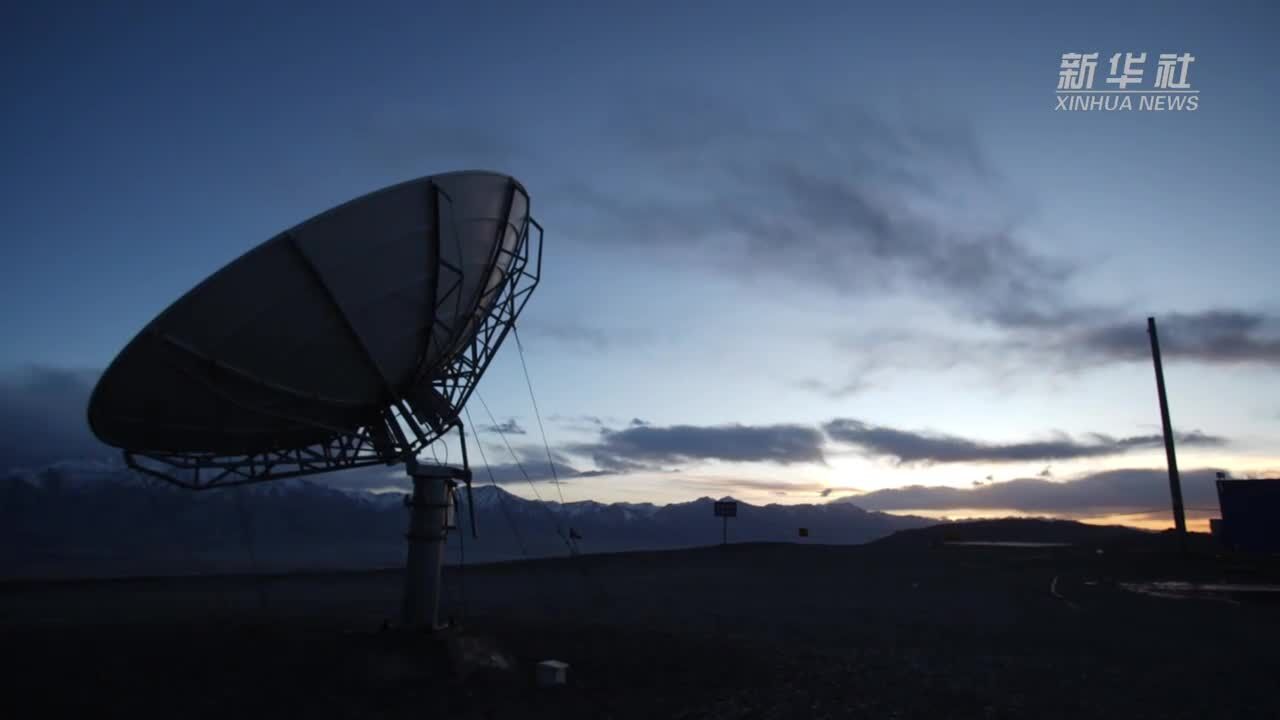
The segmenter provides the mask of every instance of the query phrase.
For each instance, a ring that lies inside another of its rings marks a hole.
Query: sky
[[[518,325],[542,421],[566,500],[667,502],[727,494],[752,502],[821,502],[847,495],[880,509],[957,514],[1028,513],[1166,524],[1167,487],[1145,318],[1159,320],[1172,413],[1187,482],[1209,488],[1213,470],[1244,476],[1280,475],[1280,314],[1275,291],[1280,150],[1274,131],[1280,73],[1272,43],[1280,14],[1271,3],[787,3],[239,3],[28,4],[3,9],[0,245],[0,393],[3,463],[23,469],[98,453],[82,412],[96,375],[150,318],[212,271],[289,226],[350,198],[405,179],[457,169],[498,169],[522,180],[546,234],[543,281]],[[1054,109],[1062,55],[1099,52],[1098,88],[1112,53],[1147,53],[1148,85],[1159,53],[1193,54],[1187,80],[1200,91],[1195,112],[1064,112]],[[538,483],[508,485],[516,493],[548,493],[546,454],[516,348],[508,342],[479,387],[494,418],[476,417],[480,444],[504,481],[519,460]],[[392,487],[401,481],[386,471],[325,478],[338,486]],[[1194,490],[1193,521],[1202,524],[1217,502],[1210,491]]]

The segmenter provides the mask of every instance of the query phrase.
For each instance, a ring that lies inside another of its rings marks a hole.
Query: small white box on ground
[[[564,685],[567,681],[568,664],[557,660],[547,660],[539,663],[536,668],[536,682],[539,687],[554,687]]]

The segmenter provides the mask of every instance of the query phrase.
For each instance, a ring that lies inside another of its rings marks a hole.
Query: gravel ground
[[[1021,548],[746,545],[660,553],[638,553],[451,569],[445,599],[460,628],[444,641],[379,629],[398,606],[399,575],[391,572],[0,585],[0,644],[7,656],[3,683],[7,717],[42,717],[64,712],[136,718],[145,716],[488,717],[743,718],[1278,717],[1280,708],[1274,687],[1274,653],[1280,646],[1280,605],[1227,598],[1176,601],[1121,590],[1119,580],[1184,576],[1224,579],[1233,572],[1209,558],[1187,567],[1150,553],[1097,552],[1090,548],[1032,549]],[[570,684],[552,691],[532,687],[532,665],[548,657],[570,662]],[[457,661],[460,647],[497,649],[513,669],[489,670],[473,660]]]

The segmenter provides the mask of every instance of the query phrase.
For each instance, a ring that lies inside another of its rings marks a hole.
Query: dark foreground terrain
[[[479,566],[450,572],[446,599],[469,647],[495,645],[515,663],[512,671],[474,670],[484,663],[449,664],[444,647],[379,627],[398,609],[399,575],[394,572],[54,583],[9,583],[0,587],[0,641],[7,669],[1,679],[6,717],[48,717],[59,711],[82,717],[542,717],[553,718],[836,717],[1109,717],[1142,718],[1277,717],[1280,704],[1274,680],[1280,637],[1280,606],[1229,595],[1205,600],[1166,599],[1124,591],[1118,581],[1188,576],[1218,580],[1250,572],[1204,556],[1184,570],[1174,559],[1136,547],[1017,548],[957,546],[934,540],[850,546],[748,545]],[[533,662],[550,657],[571,663],[570,684],[558,690],[536,690],[531,682]],[[450,666],[469,671],[465,678],[446,672]]]

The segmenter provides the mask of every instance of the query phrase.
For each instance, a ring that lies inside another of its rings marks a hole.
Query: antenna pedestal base
[[[459,468],[434,465],[423,465],[411,460],[406,466],[413,483],[413,495],[405,501],[410,509],[409,530],[407,534],[408,548],[401,618],[402,627],[413,629],[437,630],[441,627],[438,623],[438,615],[444,553],[453,488],[465,471]]]

